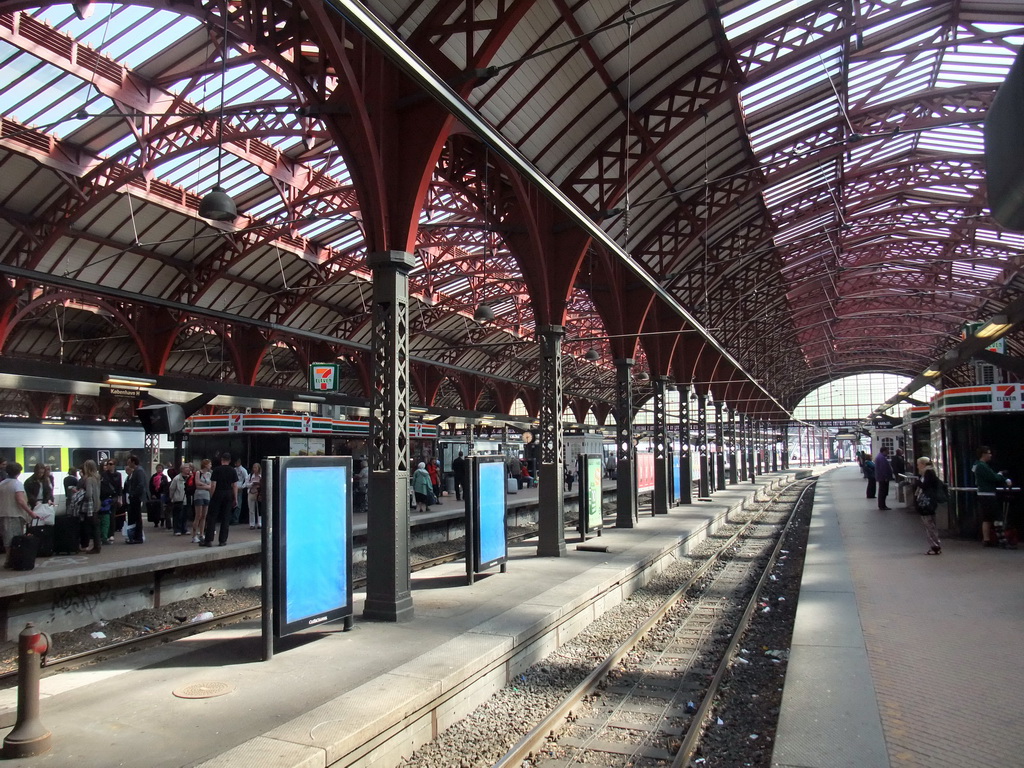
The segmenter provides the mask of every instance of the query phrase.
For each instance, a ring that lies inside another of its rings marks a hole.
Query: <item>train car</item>
[[[197,465],[201,458],[211,458],[224,452],[240,459],[248,467],[268,456],[350,455],[358,459],[366,459],[369,423],[363,420],[337,419],[309,414],[264,412],[209,415],[194,415],[186,420],[185,433],[188,439],[184,457]],[[410,454],[414,457],[435,455],[439,429],[437,425],[414,423],[410,425]]]
[[[144,430],[137,424],[120,424],[103,422],[87,423],[69,423],[58,421],[46,421],[39,423],[29,423],[18,421],[0,421],[0,456],[20,463],[29,474],[37,464],[49,465],[53,473],[63,473],[72,467],[79,468],[88,458],[100,463],[112,457],[122,468],[132,453],[146,460]]]

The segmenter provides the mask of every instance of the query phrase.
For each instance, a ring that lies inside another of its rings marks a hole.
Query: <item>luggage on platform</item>
[[[517,494],[519,489],[519,483],[518,479],[510,476],[507,480],[507,492],[510,494]]]
[[[53,529],[53,554],[77,554],[81,546],[80,537],[81,522],[80,518],[74,515],[60,515],[55,518]]]
[[[38,550],[38,540],[34,537],[26,535],[19,535],[12,539],[8,561],[8,567],[13,570],[26,571],[34,569]]]
[[[161,501],[159,499],[146,501],[146,508],[147,522],[158,524],[163,520],[162,511],[163,506]]]
[[[54,553],[54,526],[45,524],[35,525],[34,524],[28,527],[26,534],[37,539],[38,543],[37,557],[51,557]]]

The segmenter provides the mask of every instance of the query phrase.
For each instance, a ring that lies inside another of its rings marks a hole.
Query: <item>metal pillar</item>
[[[737,413],[735,408],[729,408],[728,436],[729,456],[729,485],[736,485],[738,481],[737,450],[738,446],[737,441]]]
[[[692,504],[692,483],[690,429],[690,395],[691,391],[688,386],[682,386],[680,392],[680,504]]]
[[[754,422],[753,417],[748,416],[747,421],[747,442],[748,456],[749,478],[753,482],[757,475],[755,460],[755,453],[756,449],[755,440]]]
[[[697,447],[699,454],[699,497],[706,498],[711,495],[711,487],[709,474],[707,416],[706,410],[707,402],[706,395],[700,394],[698,398],[698,430]]]
[[[779,458],[778,454],[779,450],[779,436],[775,426],[773,424],[771,434],[772,468],[773,473],[779,471]]]
[[[561,418],[563,405],[562,386],[561,347],[564,330],[560,325],[546,325],[537,328],[541,351],[541,394],[540,421],[537,438],[540,465],[539,470],[539,483],[538,556],[560,557],[566,554],[564,523],[563,476],[563,435]]]
[[[633,433],[632,376],[631,369],[635,362],[631,357],[614,360],[617,373],[617,387],[616,410],[617,434],[616,448],[617,460],[617,503],[616,526],[620,528],[629,528],[633,527],[637,509],[637,500],[635,470],[633,458],[635,450]]]
[[[782,456],[781,461],[783,470],[789,470],[789,464],[790,453],[789,446],[789,423],[787,422],[783,425],[781,434],[782,452]]]
[[[737,439],[740,458],[740,479],[744,481],[748,479],[748,467],[747,444],[746,434],[747,426],[747,419],[744,413],[739,414]]]
[[[716,488],[719,490],[726,490],[725,463],[725,458],[726,446],[724,434],[723,409],[723,403],[716,400],[715,406],[716,450]]]
[[[400,622],[413,620],[409,555],[409,484],[410,470],[409,429],[409,318],[408,273],[418,262],[412,254],[400,250],[367,254],[367,264],[373,274],[373,324],[371,346],[373,377],[372,408],[369,418],[369,450],[370,472],[368,493],[373,505],[367,523],[367,564],[364,618]]]
[[[653,434],[655,485],[652,501],[652,514],[667,514],[671,506],[672,489],[667,423],[667,395],[670,379],[665,376],[657,376],[653,382],[654,395],[653,400]]]
[[[765,466],[763,462],[764,447],[763,430],[763,422],[759,420],[754,423],[756,469],[758,475],[765,474]]]

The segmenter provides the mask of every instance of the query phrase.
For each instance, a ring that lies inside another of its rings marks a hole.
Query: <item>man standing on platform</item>
[[[130,455],[126,464],[127,480],[124,491],[128,501],[127,526],[134,526],[131,530],[131,535],[127,537],[126,543],[131,544],[144,543],[144,537],[142,517],[142,508],[144,503],[149,500],[149,482],[145,471],[141,468],[139,460],[135,455]]]
[[[214,468],[211,475],[211,497],[205,529],[205,539],[199,543],[203,547],[211,547],[214,534],[219,524],[219,531],[218,540],[219,546],[225,546],[228,538],[230,516],[235,502],[238,482],[238,476],[234,468],[231,464],[231,454],[225,451],[220,458],[220,465]]]
[[[882,447],[874,460],[874,466],[875,476],[877,483],[877,497],[879,510],[889,510],[890,508],[886,506],[886,501],[889,489],[889,483],[893,476],[893,471],[888,457],[889,449],[886,447]]]
[[[465,489],[466,471],[466,460],[462,451],[459,451],[458,456],[452,460],[452,470],[456,499],[458,501],[462,500],[462,495]]]

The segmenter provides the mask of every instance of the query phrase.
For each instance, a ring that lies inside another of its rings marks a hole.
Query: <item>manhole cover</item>
[[[234,690],[234,686],[230,684],[222,682],[200,682],[190,684],[182,688],[173,691],[173,695],[180,698],[191,699],[200,699],[211,698],[227,694]]]

